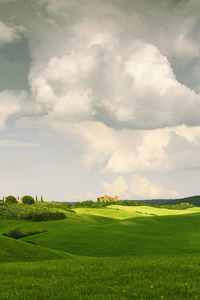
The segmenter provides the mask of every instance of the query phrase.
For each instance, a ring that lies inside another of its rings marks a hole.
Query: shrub
[[[24,237],[24,233],[18,228],[14,228],[16,229],[11,230],[7,233],[5,233],[2,235],[16,239],[22,238]]]
[[[57,209],[67,211],[71,213],[74,213],[75,215],[76,212],[70,208],[68,206],[66,203],[50,202],[46,202],[48,201],[44,202],[38,201],[39,202],[35,202],[35,207],[40,208],[40,209],[43,208],[50,210],[48,209]]]
[[[34,221],[43,221],[54,220],[65,219],[66,217],[66,215],[64,213],[56,211],[55,212],[49,211],[34,211],[30,214],[31,218],[30,219]]]
[[[17,203],[17,199],[13,196],[11,195],[7,197],[6,196],[5,203],[9,204],[13,204]]]
[[[22,232],[19,228],[16,228],[11,230],[7,233],[3,233],[4,236],[10,237],[15,239],[19,239],[24,237],[33,235],[45,232],[47,231],[37,231],[25,232],[27,233]]]
[[[30,204],[30,205],[35,203],[34,198],[31,196],[30,196],[26,195],[28,196],[23,196],[22,199],[23,204]]]

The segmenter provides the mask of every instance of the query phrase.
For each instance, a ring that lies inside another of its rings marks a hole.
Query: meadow
[[[21,299],[92,299],[193,299],[200,299],[199,279],[200,271],[200,208],[194,207],[181,210],[176,210],[146,206],[137,206],[131,207],[114,205],[104,208],[74,208],[75,213],[65,210],[66,219],[36,222],[29,220],[0,218],[0,299]],[[17,240],[1,235],[17,227],[24,232],[32,232],[36,231],[40,233]]]

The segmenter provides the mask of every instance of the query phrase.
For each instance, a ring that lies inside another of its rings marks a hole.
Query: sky
[[[199,0],[33,0],[0,0],[0,198],[11,194],[19,197],[27,194],[41,196],[48,201],[72,201],[95,200],[99,196],[106,194],[113,196],[118,195],[120,199],[146,199],[175,198],[200,194],[200,31]]]

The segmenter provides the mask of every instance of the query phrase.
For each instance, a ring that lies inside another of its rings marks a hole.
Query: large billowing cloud
[[[87,20],[78,26],[72,26],[69,30],[71,49],[62,55],[51,57],[43,67],[33,68],[30,74],[30,82],[33,94],[37,102],[41,104],[41,110],[53,118],[57,118],[62,109],[62,118],[77,121],[87,121],[92,120],[99,121],[111,127],[118,128],[145,129],[152,129],[183,124],[191,126],[200,124],[200,118],[198,112],[200,108],[200,96],[193,90],[178,82],[167,58],[159,50],[156,46],[133,38],[131,43],[125,44],[114,34],[117,27],[114,22],[110,31],[96,22],[92,22]]]
[[[198,158],[196,150],[199,138],[199,127],[200,120],[199,116],[200,96],[193,90],[178,82],[167,58],[159,50],[156,46],[133,38],[131,42],[127,45],[121,42],[116,32],[117,25],[113,22],[110,31],[97,23],[86,20],[82,23],[69,28],[70,33],[71,49],[64,54],[50,57],[44,64],[33,65],[30,75],[30,81],[32,97],[40,108],[41,116],[40,121],[44,130],[54,130],[67,135],[73,135],[76,143],[81,141],[82,155],[82,163],[88,169],[98,167],[104,171],[129,173],[141,170],[169,171],[179,168],[184,168],[185,147],[180,148],[178,154],[173,154],[173,147],[177,148],[181,137],[194,155],[192,163],[187,162],[187,167],[199,166]],[[182,156],[182,165],[178,162]],[[197,125],[195,129],[189,126]]]

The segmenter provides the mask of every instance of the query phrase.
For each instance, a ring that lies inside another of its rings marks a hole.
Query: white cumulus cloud
[[[142,199],[148,199],[171,198],[175,198],[180,197],[180,194],[177,192],[173,190],[169,190],[164,188],[157,184],[150,181],[145,177],[144,176],[134,175],[131,181],[130,186],[131,193],[133,194],[135,198]]]
[[[164,188],[158,184],[150,181],[149,181],[146,177],[135,174],[130,181],[125,180],[122,176],[118,176],[113,182],[109,183],[107,182],[103,182],[103,188],[105,192],[106,193],[110,195],[118,195],[120,200],[121,199],[148,199],[171,198],[175,198],[180,197],[179,193],[173,190],[169,190]]]
[[[115,181],[111,182],[113,183],[103,182],[103,188],[105,192],[105,194],[111,195],[113,196],[117,195],[122,199],[128,199],[130,196],[128,183],[126,181],[122,176],[118,176]]]

